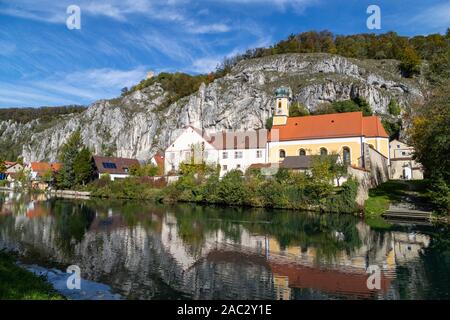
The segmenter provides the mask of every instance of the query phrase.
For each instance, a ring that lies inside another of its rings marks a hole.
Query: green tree
[[[5,161],[2,159],[0,159],[0,173],[2,173],[6,172],[7,168],[6,167]]]
[[[267,130],[271,130],[271,129],[273,125],[273,117],[269,117],[267,120],[266,118],[265,127]]]
[[[58,174],[57,179],[58,185],[62,188],[69,188],[74,187],[77,182],[77,180],[74,168],[74,164],[79,152],[83,147],[80,130],[77,130],[70,135],[70,136],[60,149],[58,157],[60,162],[62,163],[62,167]]]
[[[294,102],[296,103],[292,103],[289,107],[289,117],[292,117],[305,116],[310,114],[308,109],[302,104],[298,103],[300,102]]]
[[[30,172],[24,168],[22,168],[16,173],[15,178],[21,188],[25,188],[29,187],[30,183]]]
[[[73,165],[73,169],[75,177],[75,183],[79,185],[83,185],[90,181],[92,178],[94,170],[93,165],[92,159],[92,155],[89,149],[84,146],[79,152],[75,158]]]
[[[50,169],[46,171],[42,174],[41,179],[44,182],[51,184],[53,181],[54,175],[52,170]]]
[[[366,116],[370,116],[374,113],[373,112],[368,102],[363,98],[358,96],[353,101],[359,106],[359,110],[362,111],[363,115]]]
[[[360,111],[360,107],[359,106],[355,101],[351,100],[344,100],[342,101],[335,101],[332,103],[333,111],[337,113],[351,112]]]
[[[240,205],[244,204],[247,197],[245,188],[243,182],[242,172],[239,170],[231,170],[223,177],[219,184],[218,191],[218,196],[220,200],[224,203],[232,205]]]
[[[424,105],[412,105],[412,125],[408,132],[410,138],[409,141],[415,150],[414,158],[424,166],[426,175],[430,178],[432,187],[431,194],[435,202],[442,211],[449,211],[448,193],[450,181],[450,157],[448,156],[450,152],[450,84],[435,90],[432,95]]]
[[[388,106],[388,110],[389,114],[396,116],[400,115],[401,109],[395,98],[393,99],[391,99]]]

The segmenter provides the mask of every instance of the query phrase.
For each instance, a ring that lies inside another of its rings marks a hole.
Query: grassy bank
[[[408,181],[392,180],[380,185],[376,188],[369,190],[369,197],[366,201],[364,207],[365,215],[370,218],[380,217],[389,207],[392,202],[399,201],[403,198],[408,196],[408,192],[414,192],[418,198],[422,198],[422,201],[429,202],[427,195],[427,181],[423,180]]]
[[[18,266],[15,262],[15,258],[10,254],[0,251],[0,300],[10,299],[11,300],[61,300],[65,298],[59,294],[53,289],[52,285],[45,280],[45,278],[37,276],[30,272]]]

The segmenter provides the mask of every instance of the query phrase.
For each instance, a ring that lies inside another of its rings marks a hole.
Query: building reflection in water
[[[20,251],[24,260],[48,266],[80,265],[84,278],[108,284],[119,293],[129,298],[152,299],[190,298],[199,299],[273,299],[372,298],[401,298],[395,272],[400,267],[419,262],[424,250],[430,245],[430,236],[412,231],[374,231],[367,224],[351,216],[324,216],[310,214],[259,212],[189,206],[158,206],[132,202],[84,201],[37,198],[27,199],[8,194],[1,197],[0,246]],[[381,290],[368,290],[366,283],[368,276],[366,269],[370,264],[381,267]],[[415,276],[424,277],[419,271]]]

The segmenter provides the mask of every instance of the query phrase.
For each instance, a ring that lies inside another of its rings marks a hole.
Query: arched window
[[[282,106],[281,100],[278,104],[278,108],[281,108]]]
[[[303,149],[299,149],[299,156],[305,156],[306,154],[306,153],[305,149],[301,148]]]
[[[344,164],[349,165],[351,162],[351,156],[350,149],[347,147],[343,147],[343,160]]]
[[[320,155],[323,155],[321,156],[326,155],[328,154],[328,153],[327,149],[323,147],[321,148],[320,149]]]
[[[285,158],[286,157],[286,153],[285,150],[281,149],[279,152],[279,157],[281,158]]]

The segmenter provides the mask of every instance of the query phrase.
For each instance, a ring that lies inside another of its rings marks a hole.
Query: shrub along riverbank
[[[310,173],[298,173],[281,169],[273,176],[268,177],[263,175],[259,169],[251,169],[244,174],[238,170],[231,170],[220,180],[217,168],[201,164],[194,165],[188,164],[182,164],[180,178],[175,182],[166,186],[156,181],[135,177],[110,182],[108,178],[97,180],[86,188],[94,197],[145,199],[164,202],[190,202],[236,206],[265,207],[269,208],[294,209],[342,213],[353,213],[359,211],[355,201],[359,184],[354,180],[350,179],[338,187],[334,187],[333,180],[343,175],[343,168],[335,165],[330,157],[316,157]]]
[[[13,300],[61,300],[65,298],[59,294],[53,289],[52,285],[45,280],[45,278],[38,276],[18,266],[15,262],[14,256],[10,254],[0,251],[0,300],[8,299]]]

